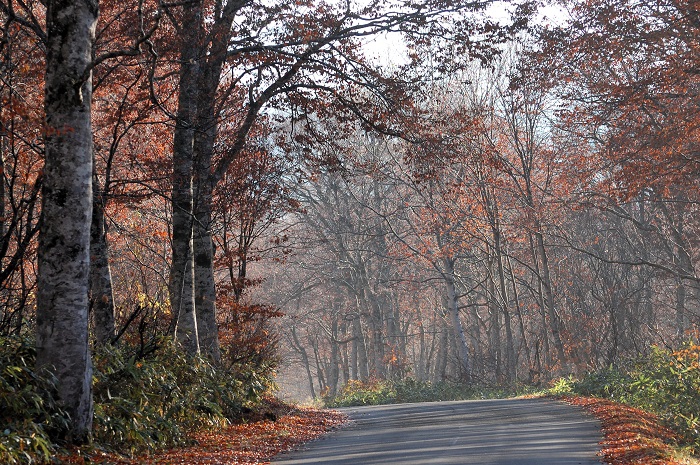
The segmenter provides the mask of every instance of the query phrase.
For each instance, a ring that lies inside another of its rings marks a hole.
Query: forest
[[[128,454],[186,442],[188,431],[230,423],[266,402],[276,383],[285,395],[329,402],[356,388],[384,383],[503,388],[544,388],[601,373],[627,376],[642,360],[662,366],[688,362],[670,375],[696,395],[672,401],[700,406],[700,304],[698,194],[700,135],[700,2],[693,0],[568,0],[503,2],[450,0],[183,0],[0,0],[0,419],[0,458],[9,463],[35,463],[52,456],[56,444],[101,443]],[[691,444],[700,449],[698,412],[673,414],[686,425]]]

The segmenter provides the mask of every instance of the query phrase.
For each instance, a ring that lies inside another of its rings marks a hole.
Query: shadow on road
[[[602,436],[598,422],[575,408],[555,401],[535,399],[491,400],[391,405],[342,409],[354,420],[352,425],[321,440],[308,444],[304,450],[282,455],[272,464],[281,465],[314,464],[343,465],[369,465],[373,464],[394,465],[450,464],[509,465],[592,465],[601,463],[596,456]]]

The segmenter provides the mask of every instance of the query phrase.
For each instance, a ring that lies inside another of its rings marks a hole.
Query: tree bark
[[[204,354],[216,362],[220,361],[221,356],[216,315],[216,290],[214,278],[214,248],[211,233],[212,216],[211,212],[212,192],[212,186],[208,179],[202,179],[195,175],[195,191],[196,195],[194,212],[195,216],[193,231],[194,265],[194,285],[197,326],[200,348]],[[195,172],[206,173],[211,165],[211,155],[202,160],[201,152],[209,147],[201,147],[197,159]],[[195,139],[195,150],[197,153],[197,141],[205,136]]]
[[[500,329],[501,325],[501,306],[496,295],[496,291],[492,273],[493,263],[491,263],[493,257],[489,257],[487,266],[490,270],[486,285],[487,304],[490,323],[488,335],[490,350],[490,359],[493,360],[494,372],[497,383],[503,382],[502,364],[501,333]]]
[[[317,400],[317,397],[314,386],[313,377],[311,371],[310,363],[307,352],[304,347],[300,342],[297,335],[296,330],[293,325],[291,328],[291,333],[293,340],[293,346],[299,353],[302,359],[302,362],[304,366],[309,386],[310,393],[313,400]]]
[[[92,367],[88,341],[88,295],[90,230],[92,209],[92,170],[93,158],[91,111],[92,88],[90,71],[98,10],[98,2],[89,0],[49,0],[47,6],[47,66],[45,94],[46,127],[45,158],[42,204],[43,225],[39,236],[37,314],[37,370],[51,372],[56,376],[58,398],[71,417],[67,439],[76,443],[86,440],[92,426]]]
[[[371,372],[373,376],[383,379],[385,375],[384,359],[383,326],[383,321],[382,312],[375,296],[370,289],[366,277],[362,281],[363,288],[360,292],[362,301],[368,309],[370,315],[369,322],[370,320],[371,342],[370,346],[371,362]]]
[[[340,371],[339,369],[340,355],[338,327],[337,314],[338,309],[335,305],[331,329],[330,340],[331,349],[328,374],[328,396],[332,398],[336,396],[339,380]]]
[[[6,136],[0,131],[0,240],[4,239],[6,231],[6,208],[5,204],[6,200],[5,187],[5,149],[6,141],[5,143]],[[0,252],[0,270],[3,269],[5,254]]]
[[[93,177],[93,206],[90,236],[90,308],[93,314],[95,337],[97,345],[104,345],[112,342],[115,335],[115,326],[114,303],[111,273],[108,257],[108,248],[105,219],[105,198],[100,188],[98,178]]]
[[[508,268],[511,279],[511,287],[512,287],[515,304],[516,315],[518,320],[519,328],[521,335],[521,340],[525,353],[528,369],[528,383],[531,384],[533,383],[534,368],[532,363],[530,349],[528,344],[523,315],[522,313],[518,289],[516,283],[510,256],[507,256],[507,260]]]
[[[500,296],[499,301],[502,308],[506,333],[506,377],[508,382],[511,383],[517,379],[517,363],[514,340],[511,322],[511,316],[508,307],[509,300],[506,282],[503,252],[500,229],[500,223],[493,231],[496,257],[499,291]]]
[[[194,125],[197,107],[199,72],[199,45],[201,17],[201,2],[184,3],[183,28],[186,33],[181,46],[180,58],[181,66],[180,71],[178,105],[173,147],[172,232],[172,260],[169,287],[171,306],[174,315],[177,315],[176,338],[188,354],[199,353],[199,345],[195,307],[194,284],[194,261],[192,231],[193,225],[193,198],[192,175],[194,151]]]
[[[442,322],[439,334],[438,350],[435,358],[433,378],[433,382],[437,382],[445,380],[447,376],[448,347],[449,339],[449,334],[447,322]]]
[[[468,348],[468,344],[461,321],[454,275],[454,260],[448,259],[444,259],[445,271],[445,277],[447,289],[447,302],[448,312],[452,321],[452,325],[455,332],[459,362],[460,375],[466,382],[470,382],[471,378],[471,372],[470,357]]]
[[[228,1],[222,13],[212,26],[212,35],[211,46],[206,60],[202,60],[201,64],[196,124],[197,130],[194,136],[194,200],[194,224],[193,231],[195,300],[197,324],[200,347],[204,354],[216,362],[220,361],[221,355],[218,333],[216,301],[216,286],[214,278],[214,250],[211,227],[212,223],[212,203],[215,180],[212,171],[213,152],[218,131],[219,117],[215,109],[216,96],[226,55],[226,49],[235,13],[241,7],[242,1]]]
[[[357,372],[355,373],[356,379],[365,380],[369,379],[369,372],[367,351],[363,335],[360,312],[359,311],[352,321],[353,337],[353,359],[356,353],[356,359]]]
[[[563,372],[567,372],[567,363],[563,343],[561,337],[561,321],[557,313],[552,288],[552,283],[547,255],[542,234],[539,230],[534,232],[536,241],[538,254],[540,259],[541,281],[544,292],[544,299],[549,319],[549,323],[561,369]],[[540,224],[537,224],[538,229]]]

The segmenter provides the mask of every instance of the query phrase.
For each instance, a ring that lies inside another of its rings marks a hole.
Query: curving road
[[[602,463],[596,456],[602,436],[598,422],[574,407],[556,401],[539,399],[507,399],[390,405],[341,409],[353,420],[350,425],[317,441],[307,444],[303,450],[281,455],[271,464],[280,465],[319,464],[334,465],[422,465],[426,464],[495,465],[593,465]]]

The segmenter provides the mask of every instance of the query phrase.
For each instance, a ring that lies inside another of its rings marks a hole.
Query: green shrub
[[[477,399],[510,397],[532,392],[532,389],[525,386],[494,386],[467,384],[447,380],[438,382],[420,381],[410,377],[399,380],[389,381],[372,380],[367,382],[351,381],[345,385],[335,397],[323,399],[327,407],[340,407],[366,405],[376,405],[396,403],[405,403]]]
[[[0,464],[28,464],[48,462],[57,450],[50,438],[50,433],[57,435],[68,428],[68,415],[60,409],[54,399],[55,379],[45,376],[39,376],[34,370],[36,352],[33,340],[20,336],[0,337],[0,422]]]
[[[131,454],[187,443],[193,431],[222,426],[241,417],[242,413],[259,404],[262,395],[271,387],[272,366],[257,364],[258,371],[246,364],[234,364],[225,369],[218,369],[203,358],[187,356],[171,342],[161,340],[156,351],[140,359],[140,351],[127,345],[100,348],[94,355],[94,406],[95,412],[92,437],[95,446],[120,453]],[[55,456],[59,448],[55,441],[69,426],[69,416],[60,409],[53,395],[56,385],[54,379],[38,376],[33,369],[36,358],[34,340],[22,337],[1,337],[0,343],[0,463],[7,465],[45,463]]]
[[[550,392],[557,394],[564,394],[568,393],[613,399],[656,414],[669,426],[674,429],[689,446],[697,453],[700,449],[700,345],[689,343],[675,352],[654,347],[648,357],[633,360],[619,368],[612,367],[587,375],[580,380],[559,380]]]
[[[335,397],[324,399],[325,405],[329,407],[342,407],[368,405],[380,405],[394,403],[396,402],[396,392],[390,382],[386,381],[372,380],[367,382],[352,380],[345,385]]]
[[[256,379],[256,373],[238,373],[217,369],[204,359],[188,357],[172,343],[163,341],[161,348],[146,359],[139,360],[129,353],[128,348],[104,347],[95,357],[95,410],[94,441],[111,449],[131,453],[158,449],[175,445],[186,444],[191,433],[197,430],[220,427],[240,417],[242,410],[258,402],[261,395],[269,386],[265,380]]]

